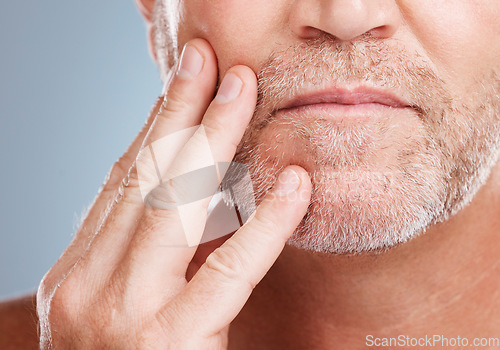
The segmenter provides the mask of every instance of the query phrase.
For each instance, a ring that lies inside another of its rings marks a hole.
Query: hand
[[[262,279],[279,255],[285,243],[305,214],[310,198],[311,185],[307,173],[297,165],[287,168],[247,222],[234,235],[198,246],[178,245],[185,237],[175,202],[158,191],[146,206],[140,189],[154,186],[154,177],[138,178],[137,167],[147,163],[148,152],[138,150],[172,133],[202,124],[192,137],[175,143],[169,150],[161,150],[161,174],[194,167],[206,150],[204,140],[208,140],[214,160],[221,162],[230,162],[255,108],[257,89],[256,76],[250,68],[236,65],[227,72],[216,97],[212,100],[217,78],[216,54],[205,40],[196,39],[189,42],[165,98],[158,101],[145,126],[127,151],[111,170],[110,176],[70,245],[42,281],[37,296],[42,348],[127,348],[222,349],[227,347],[228,326],[244,305],[256,284]],[[205,217],[201,211],[194,222],[203,227]],[[201,205],[206,212],[208,200]],[[196,53],[201,55],[201,61],[196,59]]]

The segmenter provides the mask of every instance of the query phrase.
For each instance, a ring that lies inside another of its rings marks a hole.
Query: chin
[[[424,232],[428,226],[435,222],[444,214],[444,188],[435,174],[427,174],[428,181],[419,182],[409,178],[402,173],[388,172],[352,171],[337,172],[321,170],[312,174],[313,191],[311,203],[304,218],[287,244],[306,250],[332,254],[357,254],[365,252],[381,252],[405,242]]]
[[[357,254],[367,252],[380,252],[392,248],[413,238],[424,232],[440,213],[442,207],[437,200],[426,201],[421,197],[415,201],[392,189],[382,195],[367,199],[368,192],[359,196],[337,188],[335,198],[316,192],[306,215],[290,239],[288,244],[306,250],[331,254]]]
[[[304,218],[287,244],[303,249],[333,254],[355,254],[385,251],[419,236],[432,225],[446,220],[469,204],[488,178],[500,155],[500,107],[496,90],[482,92],[476,104],[466,105],[450,98],[440,102],[437,94],[431,94],[432,100],[420,104],[427,107],[418,111],[387,109],[382,108],[382,112],[361,118],[332,114],[330,110],[301,110],[272,115],[257,111],[239,146],[234,160],[247,166],[251,174],[255,199],[258,204],[272,186],[283,168],[291,164],[303,167],[309,173],[313,187],[310,206]]]
[[[301,122],[273,124],[267,126],[251,146],[253,153],[243,152],[246,157],[237,157],[237,161],[249,166],[258,203],[272,186],[277,176],[284,167],[293,164],[303,167],[310,175],[313,188],[310,205],[304,218],[290,239],[289,244],[302,249],[333,254],[355,254],[363,252],[381,251],[405,242],[423,232],[432,223],[443,215],[446,198],[446,184],[443,177],[444,169],[435,166],[440,163],[438,155],[428,151],[424,129],[413,123],[413,132],[388,118],[384,120],[351,124],[324,122],[307,123]]]

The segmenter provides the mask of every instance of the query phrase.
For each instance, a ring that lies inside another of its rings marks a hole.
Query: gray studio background
[[[81,213],[92,200],[112,163],[119,157],[142,125],[152,104],[161,91],[161,84],[157,70],[148,55],[145,26],[132,0],[41,1],[37,0],[1,1],[0,6],[0,262],[0,299],[34,291],[43,275],[54,263],[69,243]]]

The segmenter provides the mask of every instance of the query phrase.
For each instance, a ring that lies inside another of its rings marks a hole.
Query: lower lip
[[[339,121],[345,119],[355,119],[357,120],[377,118],[388,113],[396,113],[411,110],[411,107],[394,107],[377,103],[349,104],[325,103],[320,103],[316,104],[304,105],[291,108],[282,109],[277,111],[277,116],[281,115],[284,117],[287,115],[293,114],[306,117],[322,118],[334,121]]]

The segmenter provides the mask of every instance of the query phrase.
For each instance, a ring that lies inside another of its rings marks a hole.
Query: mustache
[[[272,118],[277,106],[283,103],[290,96],[295,96],[306,86],[320,86],[326,83],[337,86],[348,83],[368,83],[374,86],[397,91],[419,114],[424,115],[436,110],[436,107],[449,106],[452,99],[443,81],[433,69],[431,63],[416,52],[412,52],[394,40],[390,42],[386,40],[378,39],[367,33],[354,42],[341,42],[326,33],[321,37],[303,42],[280,51],[274,51],[262,64],[257,75],[258,81],[258,100],[253,122],[260,124],[269,122]]]

